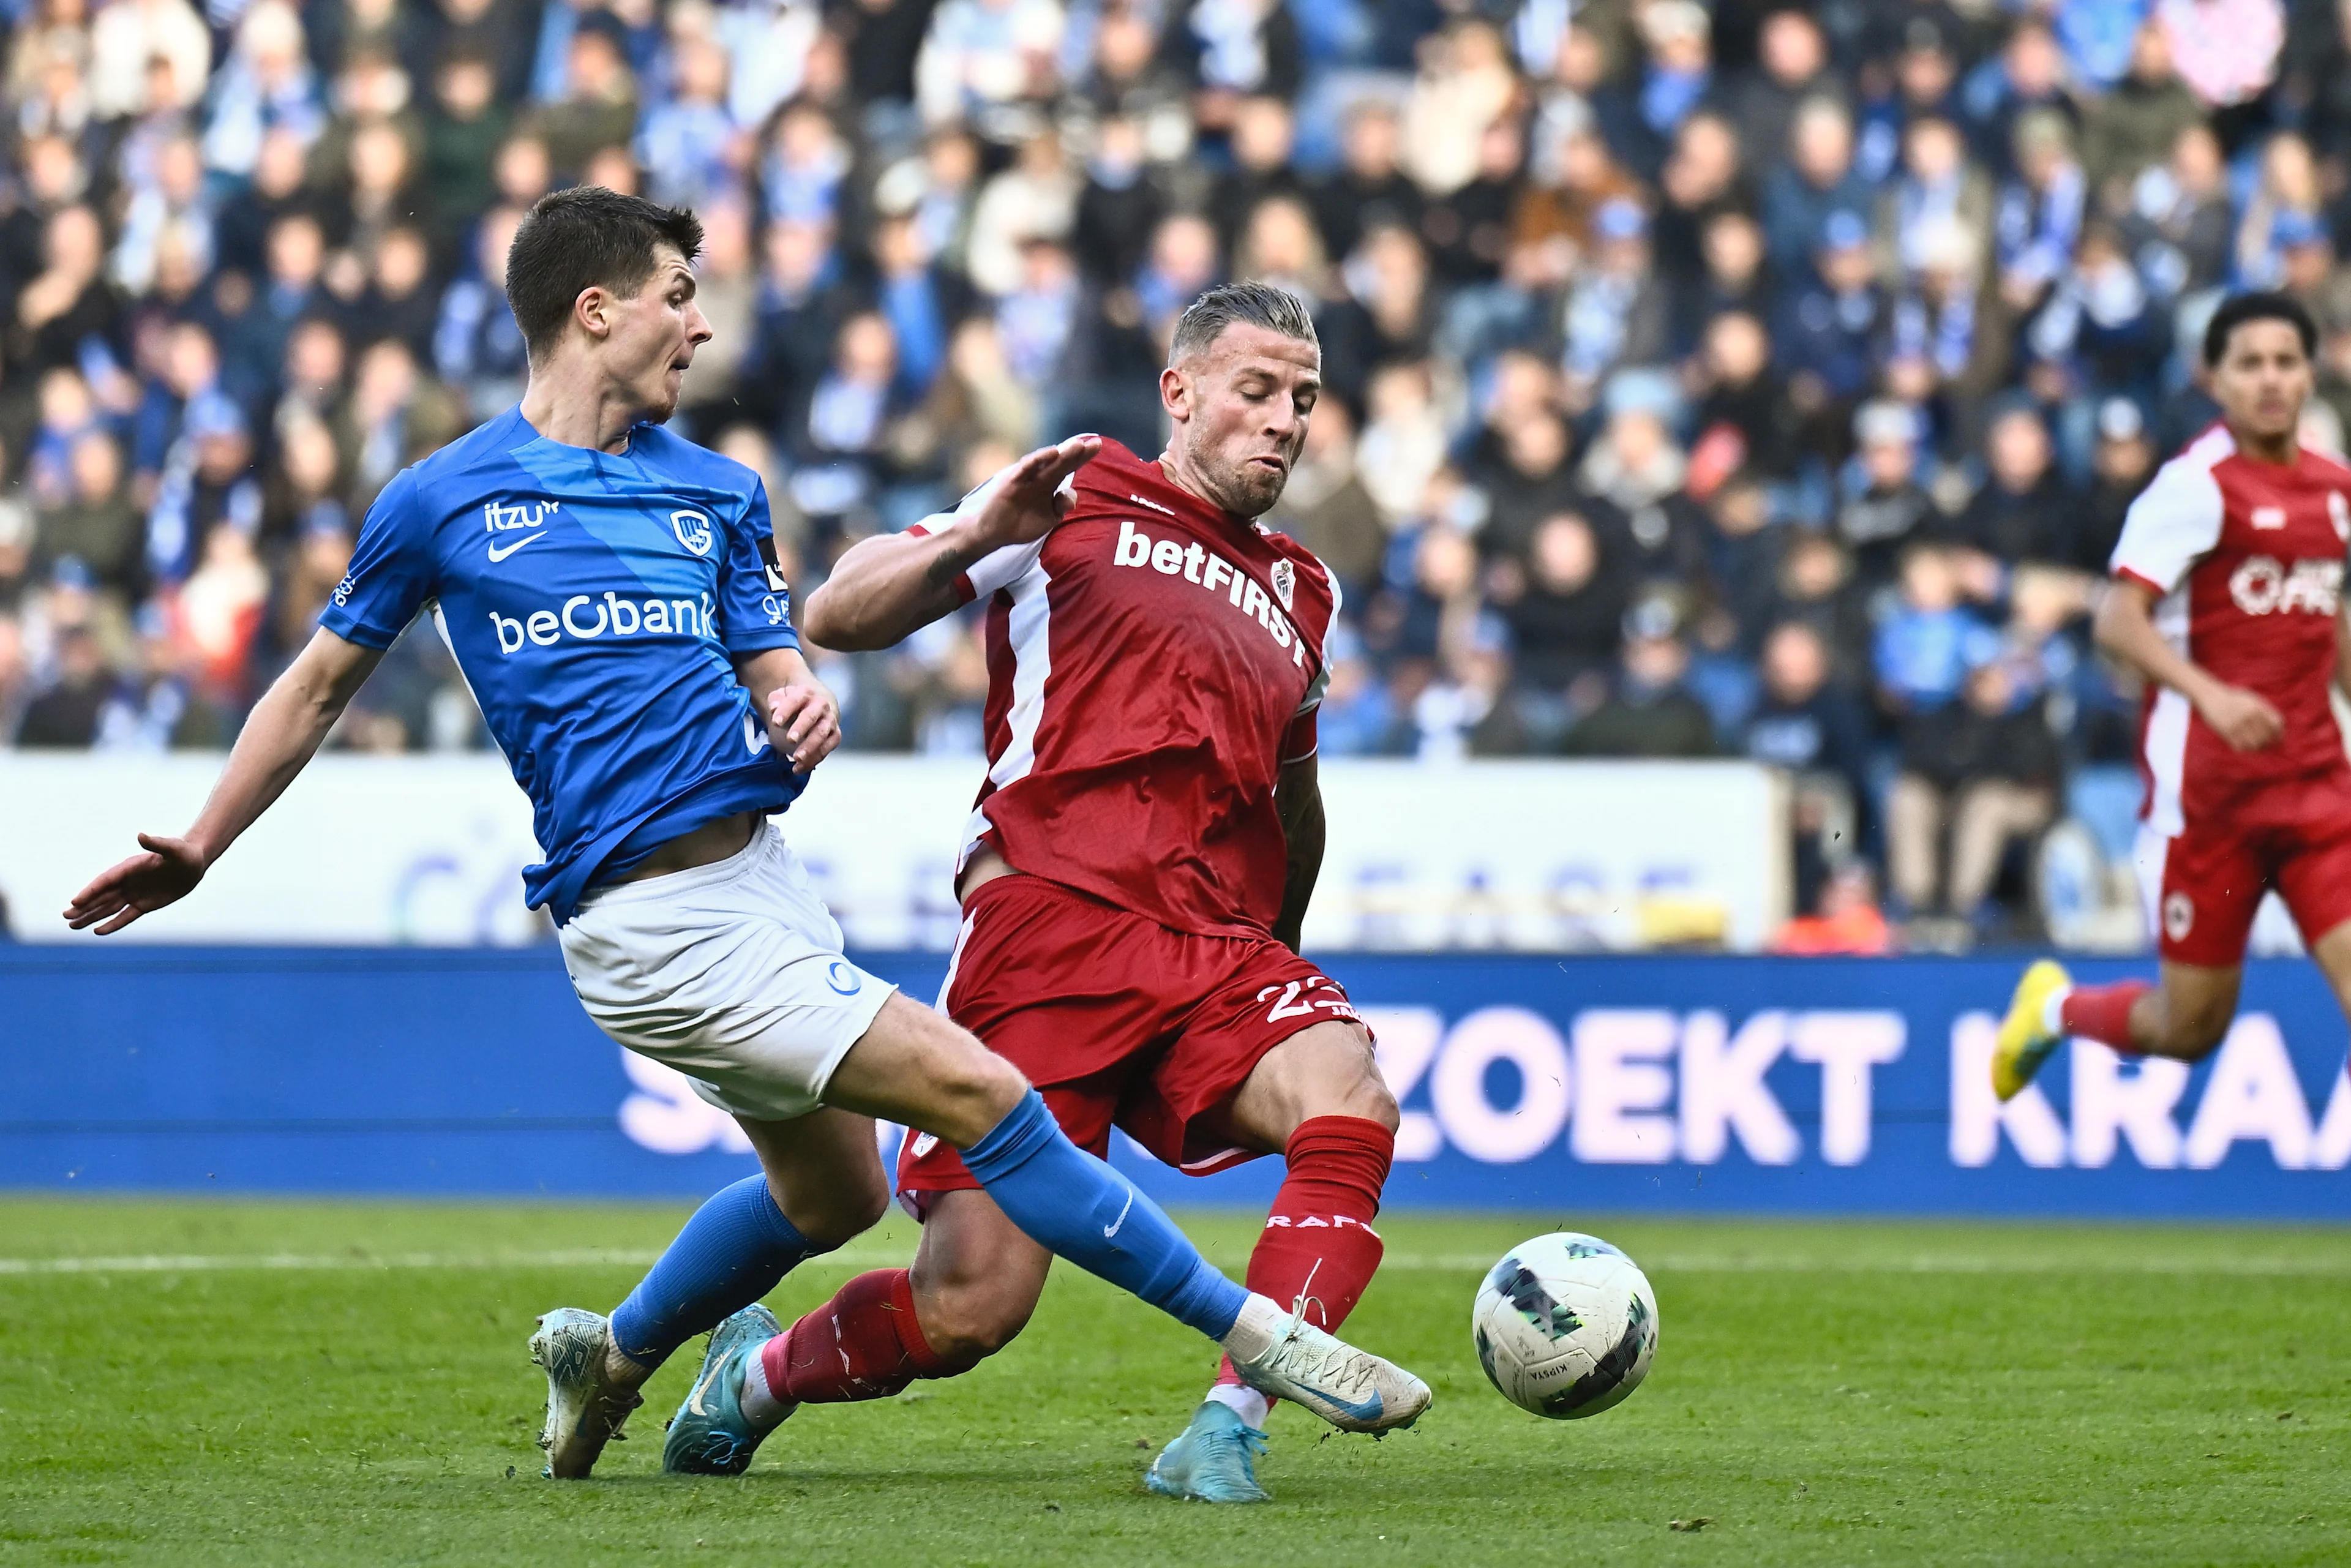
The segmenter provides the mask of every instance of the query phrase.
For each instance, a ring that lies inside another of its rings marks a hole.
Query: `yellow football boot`
[[[2022,1091],[2064,1037],[2046,1029],[2043,1017],[2051,994],[2071,984],[2067,972],[2053,960],[2042,959],[2030,966],[2021,979],[1998,1034],[1991,1067],[1993,1087],[1999,1099],[2005,1103]]]

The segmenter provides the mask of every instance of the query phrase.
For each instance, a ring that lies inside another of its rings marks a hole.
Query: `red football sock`
[[[2078,986],[2072,988],[2060,1007],[2060,1020],[2067,1035],[2093,1040],[2123,1052],[2142,1053],[2144,1049],[2133,1041],[2129,1019],[2135,1000],[2155,988],[2148,981],[2133,979],[2103,986]]]
[[[1384,1246],[1370,1223],[1378,1212],[1380,1194],[1393,1160],[1394,1136],[1382,1124],[1360,1117],[1332,1115],[1307,1119],[1295,1130],[1285,1151],[1289,1171],[1248,1267],[1247,1286],[1289,1308],[1301,1298],[1307,1322],[1336,1331],[1356,1303],[1379,1266]],[[1216,1382],[1236,1385],[1242,1381],[1226,1357]]]
[[[917,1321],[908,1270],[874,1270],[852,1278],[833,1298],[764,1344],[760,1354],[768,1386],[779,1398],[806,1403],[853,1402],[891,1396],[916,1379],[953,1375],[955,1371],[929,1347]]]

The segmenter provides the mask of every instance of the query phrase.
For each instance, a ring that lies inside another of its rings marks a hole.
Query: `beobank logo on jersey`
[[[2327,559],[2305,559],[2288,566],[2271,556],[2258,555],[2247,558],[2228,579],[2231,601],[2243,612],[2254,616],[2299,612],[2332,617],[2338,610],[2345,568],[2342,560]]]
[[[1165,576],[1178,576],[1212,592],[1221,592],[1230,606],[1257,621],[1272,638],[1277,647],[1289,650],[1294,664],[1304,664],[1303,641],[1262,585],[1196,541],[1184,543],[1171,538],[1154,538],[1138,529],[1132,520],[1123,519],[1113,555],[1114,566],[1154,570]],[[1287,603],[1292,569],[1285,559],[1275,565],[1277,589]]]
[[[551,647],[569,639],[579,641],[663,636],[699,639],[717,636],[715,606],[707,591],[697,599],[625,598],[610,590],[598,596],[579,593],[563,601],[559,607],[509,616],[492,610],[489,614],[502,655],[514,656],[531,645]]]

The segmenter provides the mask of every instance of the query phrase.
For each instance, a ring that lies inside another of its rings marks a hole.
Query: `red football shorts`
[[[1312,965],[1270,937],[1223,937],[1181,933],[1043,878],[1010,873],[986,883],[971,895],[942,1002],[946,1013],[1029,1076],[1072,1142],[1106,1158],[1111,1127],[1120,1126],[1155,1156],[1193,1175],[1207,1175],[1257,1156],[1237,1146],[1220,1115],[1264,1055],[1290,1036],[1323,1020],[1358,1018],[1342,988]],[[925,1194],[977,1187],[955,1149],[926,1134],[908,1137],[899,1161],[897,1189],[919,1215]]]
[[[2242,964],[2252,926],[2264,892],[2275,886],[2308,945],[2351,917],[2351,815],[2332,814],[2296,822],[2233,825],[2225,821],[2190,822],[2184,831],[2166,841],[2146,832],[2141,852],[2142,877],[2159,890],[2150,915],[2163,960],[2201,967],[2232,967]],[[2159,869],[2144,863],[2150,856],[2159,861]]]

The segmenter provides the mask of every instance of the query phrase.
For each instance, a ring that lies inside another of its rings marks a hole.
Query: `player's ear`
[[[1180,369],[1171,366],[1162,370],[1159,387],[1164,406],[1172,419],[1179,423],[1187,421],[1189,413],[1189,387],[1187,380]]]
[[[591,286],[582,290],[575,299],[573,316],[594,340],[609,336],[612,327],[611,309],[613,302],[608,291],[599,286]]]

